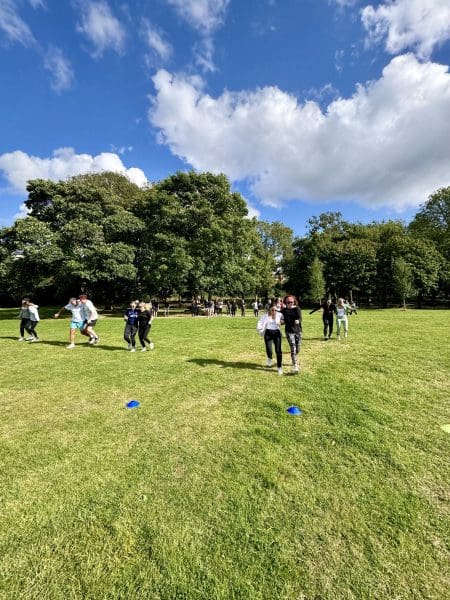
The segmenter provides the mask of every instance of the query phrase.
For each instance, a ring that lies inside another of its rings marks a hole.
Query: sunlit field
[[[76,349],[67,351],[69,319],[51,320],[52,309],[41,311],[40,343],[18,342],[17,310],[1,309],[0,314],[0,392],[1,430],[0,597],[10,600],[23,599],[276,599],[447,598],[449,593],[450,500],[449,465],[450,435],[441,428],[450,423],[449,346],[449,311],[364,310],[349,318],[349,339],[323,341],[321,314],[303,315],[304,338],[299,375],[290,375],[288,345],[283,339],[285,376],[265,367],[265,354],[254,316],[230,318],[157,317],[151,330],[154,351],[127,353],[121,317],[103,317],[97,325],[101,343],[93,348],[78,336]],[[302,416],[291,416],[286,410],[292,403],[301,408]],[[124,405],[135,398],[141,405],[131,410]]]

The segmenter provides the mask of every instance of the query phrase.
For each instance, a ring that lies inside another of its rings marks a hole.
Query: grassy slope
[[[265,361],[261,339],[255,333],[255,319],[158,318],[151,333],[156,345],[154,352],[130,354],[123,350],[121,319],[105,318],[98,323],[102,346],[65,350],[68,322],[44,320],[38,325],[44,344],[18,344],[11,310],[0,311],[0,437],[1,441],[0,596],[6,598],[445,598],[449,588],[449,437],[439,426],[450,422],[449,391],[448,311],[368,311],[351,317],[349,340],[321,342],[321,316],[304,314],[305,341],[301,356],[302,374],[282,378],[260,367]],[[293,402],[305,410],[302,417],[290,417],[284,410]],[[141,400],[140,409],[123,409],[132,397]]]

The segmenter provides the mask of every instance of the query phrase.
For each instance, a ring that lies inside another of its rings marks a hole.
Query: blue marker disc
[[[136,400],[130,400],[126,405],[127,408],[134,408],[139,406],[140,404],[140,402]]]
[[[296,406],[292,405],[287,410],[288,413],[292,415],[301,415],[303,411]]]

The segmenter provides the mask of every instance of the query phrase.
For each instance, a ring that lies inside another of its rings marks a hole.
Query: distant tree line
[[[402,302],[414,298],[420,303],[448,297],[450,289],[449,278],[450,252],[449,230],[450,188],[441,189],[431,196],[409,225],[394,221],[366,225],[346,223],[340,213],[325,213],[309,220],[307,236],[294,239],[292,230],[279,222],[270,223],[248,218],[245,200],[231,189],[226,176],[208,173],[180,172],[143,189],[115,172],[74,176],[66,181],[35,180],[28,182],[27,216],[0,230],[0,303],[9,305],[24,296],[31,296],[42,302],[62,302],[67,296],[85,291],[101,303],[114,305],[126,302],[131,298],[203,297],[269,297],[289,290],[305,301],[315,302],[328,295],[353,297],[362,303],[371,301],[375,303]]]

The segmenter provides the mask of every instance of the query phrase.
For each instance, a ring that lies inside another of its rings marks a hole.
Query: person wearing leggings
[[[324,340],[332,339],[331,338],[333,330],[333,325],[335,310],[335,306],[330,297],[328,299],[317,307],[312,310],[309,314],[312,314],[318,310],[322,309],[323,311],[322,317],[324,328]]]
[[[148,308],[148,306],[144,303],[140,303],[138,313],[137,319],[138,327],[138,335],[142,348],[142,352],[148,351],[147,350],[146,342],[149,348],[153,351],[154,345],[148,337],[151,328],[152,320],[152,312]]]
[[[124,338],[128,345],[128,349],[132,352],[136,352],[136,341],[135,339],[138,328],[137,322],[138,316],[138,312],[136,308],[136,304],[133,300],[130,304],[124,315],[125,325]]]
[[[264,338],[267,360],[266,367],[272,367],[273,347],[275,347],[275,352],[277,360],[277,370],[279,375],[283,375],[282,364],[281,333],[280,327],[283,322],[282,314],[278,311],[276,305],[271,305],[268,312],[259,319],[257,326],[257,330]]]
[[[290,348],[293,373],[299,373],[298,355],[300,350],[302,339],[302,323],[301,312],[296,298],[292,295],[287,295],[283,301],[284,307],[281,312],[285,326],[285,332]]]
[[[29,302],[30,298],[23,298],[21,304],[21,308],[19,313],[20,323],[20,336],[17,341],[23,341],[25,338],[25,332],[28,328],[29,323],[30,315],[27,303]]]

